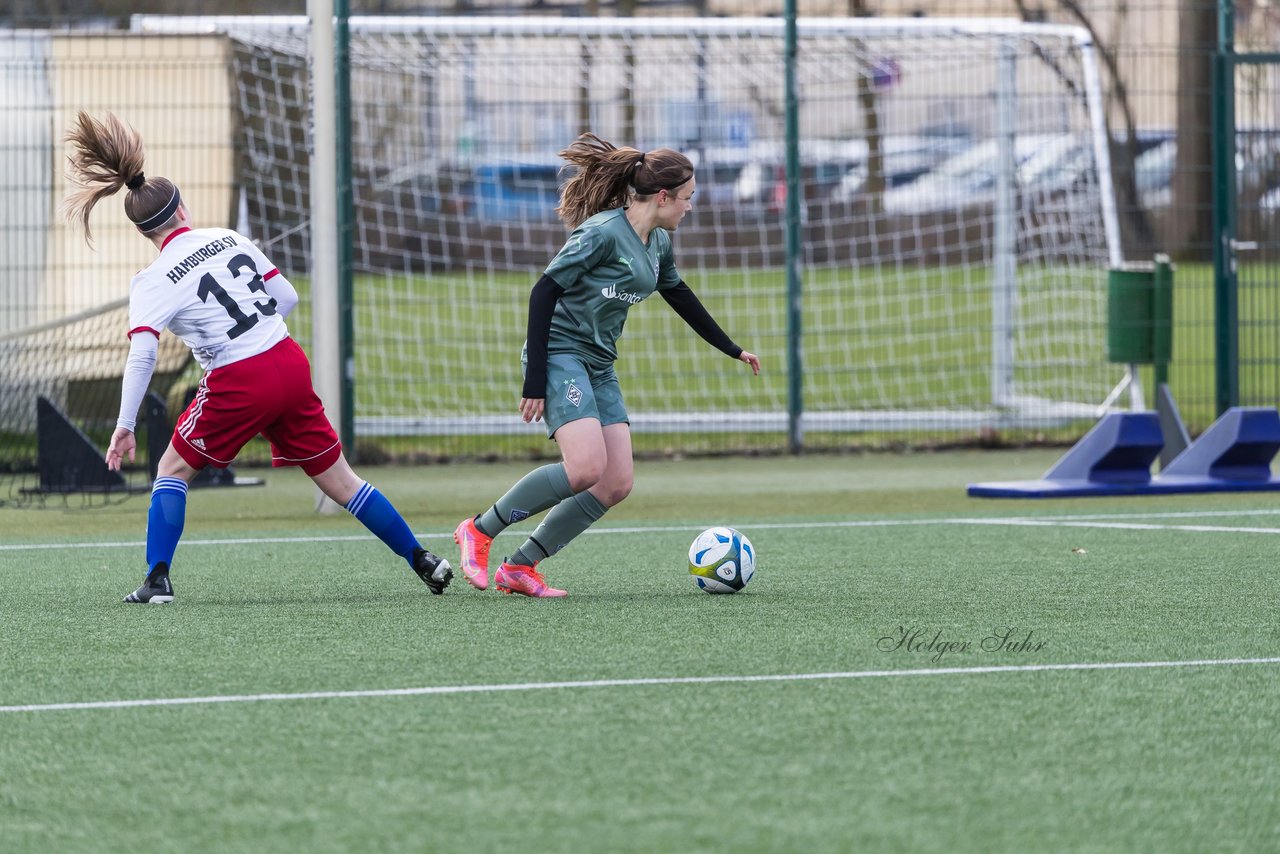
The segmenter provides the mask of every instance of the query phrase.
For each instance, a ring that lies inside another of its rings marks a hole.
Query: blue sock
[[[375,488],[365,481],[345,507],[352,515],[396,553],[411,563],[414,550],[420,547],[419,542],[403,518],[391,503]]]
[[[184,480],[174,477],[157,477],[153,484],[146,534],[146,558],[150,574],[159,570],[167,573],[184,527],[188,485]]]

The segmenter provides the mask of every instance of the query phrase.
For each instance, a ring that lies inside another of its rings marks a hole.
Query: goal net
[[[137,464],[118,476],[108,474],[101,457],[109,442],[119,409],[121,372],[130,345],[120,330],[128,328],[128,300],[120,300],[47,322],[0,334],[0,455],[0,506],[44,504],[53,496],[65,504],[69,495],[78,494],[77,503],[85,506],[117,500],[135,491],[146,490],[149,477],[144,467],[159,458],[147,448],[150,441],[168,442],[167,422],[161,428],[163,436],[153,436],[145,404],[138,417]],[[166,422],[171,408],[174,415],[186,404],[170,398],[176,384],[194,365],[184,344],[172,335],[162,337],[151,391]],[[199,375],[186,377],[190,385]]]
[[[231,111],[226,37],[145,36],[67,29],[54,31],[0,29],[0,98],[5,118],[0,124],[0,160],[9,179],[0,184],[0,504],[97,504],[146,488],[150,466],[158,456],[149,440],[167,440],[167,429],[185,403],[186,391],[199,380],[198,367],[180,340],[164,334],[151,390],[167,413],[150,421],[140,412],[137,462],[109,475],[102,459],[119,411],[121,376],[129,346],[127,296],[131,276],[155,257],[155,248],[129,223],[122,210],[123,193],[103,200],[91,214],[92,241],[58,213],[68,188],[62,139],[78,110],[116,112],[144,136],[148,171],[178,178],[205,223],[225,224],[233,200]]]
[[[406,452],[513,452],[546,447],[539,425],[523,425],[516,414],[528,291],[567,235],[553,212],[562,175],[556,153],[583,130],[645,150],[666,145],[688,153],[697,166],[698,193],[675,239],[677,268],[730,335],[764,361],[760,378],[706,346],[658,299],[632,308],[617,367],[638,443],[679,451],[786,444],[788,418],[799,417],[807,444],[847,443],[850,430],[944,438],[985,429],[1038,429],[1091,422],[1120,373],[1105,357],[1107,269],[1120,261],[1099,92],[1091,45],[1081,29],[1007,21],[848,19],[801,20],[796,63],[801,249],[797,262],[800,326],[789,326],[783,21],[771,19],[356,18],[350,21],[350,136],[354,205],[354,409],[356,438]],[[134,33],[218,32],[227,37],[233,114],[235,225],[257,241],[308,297],[311,135],[307,24],[302,18],[137,18]],[[292,330],[310,349],[337,345],[310,339],[310,328],[291,318]],[[801,361],[788,363],[793,339]]]

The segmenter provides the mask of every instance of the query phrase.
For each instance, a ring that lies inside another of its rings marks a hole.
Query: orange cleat
[[[468,518],[460,523],[454,531],[454,540],[461,548],[461,568],[466,581],[473,587],[479,590],[486,590],[488,586],[488,573],[489,555],[492,538],[486,535],[477,528],[473,518]]]
[[[496,588],[506,594],[516,593],[533,598],[554,598],[566,596],[567,591],[550,587],[546,583],[544,577],[533,567],[509,564],[504,562],[495,573],[494,580]]]

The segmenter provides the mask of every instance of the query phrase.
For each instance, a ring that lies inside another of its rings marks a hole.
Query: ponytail
[[[556,213],[572,230],[595,213],[628,205],[633,194],[644,198],[665,189],[672,191],[694,176],[693,166],[686,156],[670,149],[663,148],[645,152],[629,147],[618,147],[592,133],[583,133],[559,155],[579,170],[563,186]]]
[[[80,110],[65,140],[72,148],[68,156],[68,176],[74,188],[63,203],[63,213],[68,221],[80,223],[87,241],[91,243],[90,214],[100,200],[126,187],[125,213],[144,234],[166,227],[174,217],[181,200],[177,187],[166,178],[147,179],[143,171],[144,157],[142,139],[137,132],[109,112],[102,122],[95,119]]]

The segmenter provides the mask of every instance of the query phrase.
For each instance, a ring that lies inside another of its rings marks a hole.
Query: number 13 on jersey
[[[235,297],[219,284],[212,273],[205,273],[198,282],[197,296],[206,303],[211,295],[235,322],[227,331],[228,338],[234,340],[255,326],[259,320],[259,315],[270,316],[276,313],[276,300],[268,295],[266,301],[256,301],[251,304],[256,310],[256,314],[245,314]],[[246,269],[253,274],[245,286],[251,292],[267,294],[266,286],[252,259],[248,255],[238,254],[229,260],[226,265],[233,278],[232,287],[241,285],[240,276]]]

